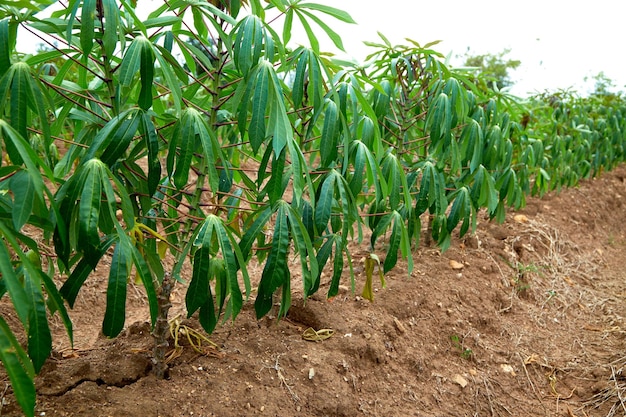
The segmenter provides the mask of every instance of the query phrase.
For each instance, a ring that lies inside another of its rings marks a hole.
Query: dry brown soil
[[[509,213],[503,225],[494,224],[481,215],[476,234],[461,241],[456,239],[444,254],[434,248],[422,247],[414,253],[415,270],[409,277],[404,263],[387,276],[387,288],[376,288],[374,304],[359,297],[364,280],[362,258],[368,251],[366,243],[354,247],[357,293],[343,286],[340,296],[328,301],[323,296],[328,284],[321,287],[321,294],[304,303],[297,293],[287,319],[277,322],[273,316],[256,321],[251,300],[234,323],[223,324],[210,338],[216,348],[204,341],[196,352],[185,335],[201,328],[195,319],[178,321],[179,350],[172,352],[170,380],[157,380],[150,374],[152,341],[141,287],[130,288],[126,331],[115,340],[108,340],[99,334],[105,301],[106,264],[87,282],[71,315],[75,324],[75,344],[72,350],[55,317],[55,352],[37,379],[38,395],[37,416],[362,416],[622,416],[626,413],[625,335],[626,259],[626,167],[622,167],[597,179],[585,181],[579,187],[530,201],[524,210]],[[303,333],[309,328],[334,330],[334,336],[318,342],[304,340]],[[20,415],[9,387],[4,393],[2,416]],[[183,313],[184,288],[179,285],[174,294],[172,317]]]

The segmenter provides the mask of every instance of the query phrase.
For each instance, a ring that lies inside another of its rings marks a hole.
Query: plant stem
[[[168,377],[168,366],[166,360],[166,354],[169,347],[168,339],[169,328],[168,313],[171,306],[170,296],[173,288],[174,283],[170,273],[166,273],[161,284],[157,298],[158,306],[158,313],[153,335],[155,342],[155,346],[153,352],[153,365],[154,363],[153,373],[157,379],[164,379]]]

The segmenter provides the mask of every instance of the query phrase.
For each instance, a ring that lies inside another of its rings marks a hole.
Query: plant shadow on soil
[[[193,331],[201,328],[195,319],[177,320],[178,349],[171,353],[169,380],[159,381],[150,375],[152,339],[141,287],[132,289],[127,304],[127,328],[118,339],[108,340],[100,335],[106,292],[106,264],[86,283],[71,314],[75,327],[75,346],[71,350],[61,325],[54,317],[55,351],[37,378],[38,397],[36,415],[55,416],[356,416],[608,416],[624,414],[626,393],[624,318],[626,240],[626,167],[621,167],[596,179],[583,181],[579,187],[529,201],[523,210],[508,213],[506,222],[499,226],[481,215],[476,235],[454,242],[444,254],[435,248],[420,248],[414,253],[415,269],[409,278],[404,262],[387,275],[387,288],[376,288],[373,304],[359,297],[364,279],[361,258],[368,254],[366,244],[353,248],[357,293],[342,285],[339,296],[326,301],[327,283],[306,303],[296,294],[288,317],[278,322],[272,316],[256,321],[251,299],[235,322],[220,326],[210,338],[215,347]],[[4,389],[2,416],[20,416],[10,389]],[[302,339],[307,328],[335,330],[332,337],[318,342]],[[184,291],[179,287],[173,295],[172,317],[183,314]],[[260,276],[261,269],[249,271]]]

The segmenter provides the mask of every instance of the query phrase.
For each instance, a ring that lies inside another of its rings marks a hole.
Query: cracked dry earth
[[[71,315],[75,324],[75,344],[72,349],[55,317],[55,351],[38,378],[37,415],[46,416],[411,416],[623,416],[626,412],[625,330],[626,264],[626,168],[621,167],[594,180],[583,181],[579,187],[528,201],[526,209],[509,213],[501,226],[480,215],[476,235],[454,242],[443,255],[436,248],[422,247],[414,252],[415,268],[410,277],[404,263],[387,275],[387,288],[376,288],[374,304],[359,297],[364,281],[362,259],[368,252],[367,244],[353,246],[357,294],[342,286],[342,293],[330,301],[323,298],[327,285],[305,304],[297,293],[287,318],[277,322],[273,316],[256,321],[251,300],[235,322],[223,325],[206,341],[195,318],[182,320],[184,291],[179,284],[173,295],[176,341],[177,349],[171,352],[169,380],[156,380],[150,373],[152,340],[147,322],[148,312],[140,286],[129,290],[127,328],[118,339],[108,340],[99,335],[105,302],[106,261],[85,286]],[[9,387],[4,393],[2,416],[20,416]],[[334,330],[332,337],[317,341],[304,340],[303,333],[309,328]],[[16,320],[5,305],[2,311],[10,322]],[[252,275],[260,276],[261,268],[250,267]],[[375,250],[382,256],[385,252],[382,246]]]

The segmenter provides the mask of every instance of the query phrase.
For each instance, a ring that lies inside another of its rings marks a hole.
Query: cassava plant
[[[506,206],[522,206],[526,195],[551,175],[541,138],[533,138],[522,118],[526,108],[503,93],[478,89],[466,75],[448,67],[431,45],[392,46],[383,36],[364,67],[338,61],[320,51],[318,35],[327,37],[341,50],[343,42],[327,21],[354,22],[346,12],[325,5],[295,0],[167,0],[148,13],[136,0],[13,1],[0,4],[0,129],[2,156],[0,170],[0,295],[7,294],[24,330],[11,329],[0,315],[0,358],[9,376],[17,400],[27,415],[34,415],[35,391],[33,380],[53,348],[48,316],[59,313],[72,341],[72,325],[65,306],[73,306],[84,283],[105,257],[110,259],[102,333],[113,338],[124,329],[126,293],[130,281],[144,286],[155,338],[154,373],[165,378],[170,293],[174,285],[185,285],[187,315],[195,315],[208,333],[221,321],[235,318],[252,293],[257,318],[268,314],[278,303],[277,317],[286,315],[292,300],[291,258],[299,260],[303,296],[307,298],[326,284],[328,297],[336,296],[342,276],[355,282],[348,242],[369,232],[372,252],[365,260],[364,296],[373,299],[372,280],[377,268],[381,278],[396,265],[400,253],[412,268],[411,250],[419,243],[424,218],[428,236],[445,249],[457,227],[461,236],[475,226],[478,211],[485,208],[491,217],[504,218]],[[303,27],[309,46],[294,46],[290,39],[293,26]],[[35,37],[42,45],[36,53],[19,50],[24,36]],[[246,267],[253,258],[264,267],[260,279],[250,279]]]
[[[574,186],[582,179],[598,175],[604,170],[611,170],[624,160],[626,150],[624,140],[626,136],[626,104],[622,94],[606,93],[602,91],[584,97],[571,90],[540,93],[530,98],[527,106],[529,125],[520,139],[534,143],[535,152],[530,152],[522,155],[522,160],[535,160],[540,169],[531,191],[539,196],[546,192]]]

